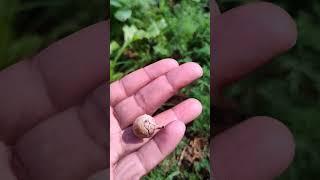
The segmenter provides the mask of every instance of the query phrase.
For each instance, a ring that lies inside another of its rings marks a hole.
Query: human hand
[[[65,180],[94,179],[105,179],[109,168],[115,179],[130,179],[141,176],[149,171],[171,152],[182,138],[185,130],[185,123],[190,122],[200,114],[202,109],[200,102],[194,99],[189,99],[166,111],[155,116],[156,121],[166,126],[152,138],[140,140],[133,136],[128,127],[136,116],[146,113],[151,114],[178,90],[200,77],[202,73],[201,67],[194,63],[187,63],[180,66],[175,60],[169,59],[159,61],[124,77],[121,81],[112,82],[110,95],[111,111],[118,115],[110,114],[111,136],[111,143],[107,138],[106,124],[107,110],[106,96],[108,92],[106,71],[107,65],[105,49],[108,40],[103,38],[107,33],[106,21],[84,29],[54,44],[37,55],[30,59],[22,61],[0,72],[1,90],[0,97],[1,103],[0,110],[0,179],[30,179]],[[111,159],[110,168],[107,161],[109,144],[112,144],[110,155]],[[136,154],[142,155],[143,162],[138,161]],[[123,82],[125,89],[121,89],[119,82]],[[136,99],[139,105],[134,104]]]
[[[290,49],[295,43],[297,35],[295,24],[285,11],[269,3],[254,3],[236,8],[221,14],[215,1],[213,4],[212,25],[211,30],[213,31],[211,51],[213,54],[213,62],[211,65],[214,70],[212,75],[214,88],[213,92],[215,96],[219,96],[224,87],[236,81],[266,63],[274,57]],[[212,174],[215,179],[220,180],[244,180],[273,179],[279,175],[288,167],[292,160],[294,155],[294,141],[291,133],[281,122],[269,117],[253,117],[220,133],[211,140],[210,151]],[[218,119],[214,119],[211,128],[215,127],[221,123]],[[220,102],[221,97],[215,98],[214,103]],[[212,112],[214,118],[215,111]]]
[[[185,124],[190,122],[196,118],[201,112],[202,108],[200,102],[194,99],[188,99],[179,104],[174,107],[159,114],[154,117],[157,123],[161,126],[166,126],[152,137],[145,139],[139,139],[133,134],[131,126],[134,120],[139,116],[145,114],[152,114],[164,103],[180,89],[202,76],[202,68],[197,64],[192,62],[179,65],[174,59],[165,59],[140,69],[111,84],[110,87],[110,145],[110,167],[111,179],[138,179],[147,173],[163,160],[172,151],[173,151],[184,135],[185,129]]]
[[[107,91],[107,53],[106,49],[108,45],[106,36],[107,32],[107,22],[101,22],[80,31],[62,40],[55,43],[37,55],[27,60],[22,61],[0,72],[0,140],[0,179],[7,180],[20,179],[45,180],[79,180],[86,179],[93,174],[108,167],[107,158],[108,142],[106,129],[107,105],[106,101]]]

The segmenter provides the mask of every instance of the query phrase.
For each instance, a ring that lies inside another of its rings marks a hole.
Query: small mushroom
[[[147,138],[151,137],[154,133],[156,129],[160,129],[165,127],[157,125],[153,117],[149,116],[151,115],[143,114],[145,115],[142,115],[137,118],[136,119],[133,124],[133,132],[137,137],[142,139],[143,138]]]

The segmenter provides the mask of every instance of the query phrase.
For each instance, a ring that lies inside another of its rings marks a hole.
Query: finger
[[[0,179],[9,180],[17,180],[17,179],[13,172],[11,168],[11,162],[10,164],[11,157],[11,153],[10,155],[8,147],[4,144],[0,142],[0,175]]]
[[[212,16],[210,17],[214,17],[220,14],[220,10],[218,5],[216,1],[217,0],[212,0],[211,2],[210,0],[211,6],[211,11],[210,11]]]
[[[20,157],[18,162],[22,165],[17,166],[19,171],[28,171],[29,179],[40,180],[44,179],[49,180],[72,180],[85,179],[95,172],[103,169],[108,168],[108,163],[106,150],[110,140],[106,138],[108,133],[106,117],[109,117],[106,110],[107,109],[106,98],[107,93],[106,90],[107,86],[105,83],[95,90],[86,100],[82,105],[72,107],[51,117],[30,130],[19,139],[13,148],[16,157]],[[43,162],[47,162],[44,167]]]
[[[161,76],[154,80],[144,87],[139,90],[138,92],[133,95],[122,101],[113,108],[119,121],[120,127],[124,129],[130,125],[139,115],[146,114],[151,114],[155,111],[181,88],[189,84],[193,81],[197,79],[202,76],[202,70],[200,66],[196,63],[190,62],[191,63],[186,63],[176,68]]]
[[[108,52],[106,49],[108,40],[109,28],[109,21],[104,21],[88,27],[71,35],[66,38],[55,43],[33,58],[35,66],[38,67],[44,81],[46,82],[48,94],[50,95],[52,102],[56,107],[68,107],[82,101],[85,96],[103,82],[106,82],[108,73],[106,73]]]
[[[211,164],[213,175],[216,179],[226,179],[231,180],[244,179],[248,180],[265,179],[274,179],[284,171],[288,167],[294,156],[294,143],[292,135],[288,129],[284,125],[273,119],[266,117],[255,117],[244,122],[222,133],[214,138],[211,144]]]
[[[115,168],[115,179],[137,179],[139,178],[151,170],[158,164],[167,156],[172,152],[181,140],[184,134],[185,130],[185,124],[180,121],[173,121],[167,126],[163,129],[151,140],[137,151],[123,158]]]
[[[25,60],[0,72],[0,79],[1,83],[0,90],[0,101],[4,103],[0,103],[0,139],[9,142],[15,142],[16,138],[38,123],[41,119],[45,119],[55,112],[62,111],[67,107],[81,101],[87,94],[101,83],[107,79],[106,73],[107,63],[106,58],[107,34],[107,22],[102,22],[84,29],[54,44],[40,53],[31,60]]]
[[[252,3],[228,11],[214,18],[211,28],[213,31],[211,51],[213,55],[213,63],[212,67],[216,67],[213,72],[214,83],[219,87],[226,85],[240,79],[243,75],[247,74],[268,61],[272,58],[286,51],[295,44],[297,36],[297,32],[295,23],[289,15],[285,11],[278,7],[269,3]]]
[[[88,178],[93,173],[99,170],[107,167],[106,147],[102,147],[86,129],[78,118],[78,110],[72,108],[53,117],[40,124],[20,138],[16,145],[14,147],[16,157],[20,157],[19,162],[20,162],[19,171],[28,171],[28,179],[39,180],[47,179],[48,180],[75,180]],[[44,167],[43,162],[47,162]]]
[[[151,81],[164,74],[173,69],[178,67],[179,65],[176,60],[170,59],[164,59],[147,66],[125,76],[125,77],[118,81],[114,82],[110,85],[110,105],[113,106],[133,94],[142,87],[149,83]]]
[[[202,107],[201,103],[197,100],[192,98],[182,102],[174,107],[161,113],[154,117],[156,122],[159,126],[166,126],[172,122],[177,120],[185,123],[186,124],[192,121],[198,117],[201,113],[202,111]],[[141,147],[150,140],[150,138],[146,139],[141,139],[137,137],[134,135],[131,127],[127,127],[123,132],[121,145],[122,143],[123,145],[123,153],[120,153],[125,155],[134,151],[135,151]]]

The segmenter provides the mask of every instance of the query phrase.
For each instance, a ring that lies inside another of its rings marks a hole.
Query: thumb
[[[10,161],[10,152],[7,146],[1,142],[0,143],[0,175],[0,179],[11,180],[17,180],[17,179],[14,174],[11,168]]]

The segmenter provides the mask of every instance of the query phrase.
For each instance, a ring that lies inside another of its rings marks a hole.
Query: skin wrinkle
[[[151,137],[147,138],[141,139],[135,136],[132,131],[132,127],[128,127],[123,133],[128,133],[128,130],[132,136],[134,140],[129,141],[129,142],[125,140],[122,138],[121,142],[124,146],[123,147],[124,149],[122,153],[126,155],[126,154],[130,154],[132,152],[136,151],[139,147],[135,147],[138,145],[139,146],[139,144],[142,145],[146,144],[149,141],[157,134],[159,130],[155,130],[155,132]],[[129,147],[125,148],[125,145],[127,145],[127,146],[132,144],[133,141],[133,145],[136,141],[137,145],[133,146],[134,147]],[[118,159],[120,159],[123,157],[121,156],[122,157]],[[122,135],[121,137],[123,137]]]
[[[113,108],[111,105],[112,114],[114,118],[114,119],[118,119],[118,117],[116,111],[115,112]],[[120,125],[118,121],[116,121],[118,126],[119,128],[120,126]],[[119,132],[119,134],[120,133],[122,132],[121,129],[122,131],[121,127]],[[118,132],[115,132],[117,133],[113,133],[116,134],[118,133]],[[113,135],[113,134],[109,134],[112,135]],[[111,118],[111,115],[110,116]]]
[[[139,116],[140,115],[145,113],[145,111],[137,102],[134,95],[125,99],[115,106],[114,109],[117,114],[117,120],[119,121],[120,127],[121,129],[125,129],[127,127],[132,123],[130,122],[129,124],[128,119],[129,119],[128,114],[125,117],[123,113],[127,112],[131,112],[130,116],[130,120],[132,120]],[[131,108],[129,107],[131,109],[128,109],[128,102],[130,102],[134,107],[131,106]],[[134,112],[131,111],[134,109]],[[131,117],[132,116],[134,117]]]
[[[118,159],[117,160],[122,158],[122,154],[126,153],[125,152],[124,145],[123,141],[120,140],[120,146],[121,146],[119,150],[116,152],[112,152],[112,153],[116,153],[118,155],[115,155],[116,158],[114,159]],[[118,162],[119,161],[114,162],[109,162],[112,163],[114,168],[117,166]],[[110,154],[111,154],[111,150],[110,149]],[[118,133],[121,134],[123,133]]]
[[[112,109],[112,113],[114,117],[114,119],[119,119],[119,117],[117,113],[114,109],[115,108],[111,107]],[[120,124],[118,120],[117,123],[119,127],[120,127]],[[122,129],[120,128],[120,132]],[[111,133],[111,135],[112,135],[112,134]]]
[[[81,125],[80,127],[82,128],[83,134],[85,134],[85,135],[89,140],[91,142],[96,145],[96,146],[99,150],[97,151],[105,152],[106,150],[105,148],[95,141],[95,139],[92,139],[90,135],[85,126],[84,127],[81,119],[81,115],[80,117],[78,112],[77,114],[77,110],[79,113],[79,108],[77,108],[73,110],[76,111],[78,119],[79,120]],[[100,167],[99,169],[96,165],[95,170],[97,171],[107,168],[108,164],[107,166],[104,162],[103,165],[105,167],[100,166]]]
[[[159,151],[163,157],[164,154],[165,156],[165,154],[161,148],[160,149],[159,142],[157,136],[155,138],[151,140],[156,146]]]
[[[181,118],[179,118],[177,113],[175,109],[175,107],[174,107],[171,109],[170,110],[174,115],[175,119],[174,117],[173,121],[176,120],[181,120]]]
[[[146,166],[143,161],[143,158],[141,157],[142,155],[143,154],[139,153],[139,151],[137,151],[133,154],[135,154],[139,160],[139,162],[144,171],[145,172],[140,172],[144,174],[147,172],[148,172]],[[141,176],[142,175],[139,175],[139,179]]]
[[[144,113],[149,114],[150,112],[150,110],[146,107],[148,107],[146,101],[146,100],[143,94],[141,94],[141,91],[137,91],[139,92],[133,95],[134,99],[135,100],[137,105],[142,109],[142,112],[141,116]]]
[[[95,109],[99,111],[96,113],[102,113],[100,114],[105,115],[105,109],[103,107],[94,96],[90,96],[90,97],[86,99],[86,104],[87,102],[89,106],[90,104],[94,106],[93,109]],[[103,147],[106,146],[107,148],[107,143],[108,143],[106,139],[105,145],[102,141],[101,143],[97,142],[99,144]],[[84,121],[85,127],[86,126],[88,130],[89,133],[90,129],[89,131],[89,125],[86,123],[85,122],[87,122],[87,121]],[[84,108],[85,104],[85,102],[81,107]],[[97,137],[94,135],[92,135],[92,138],[95,139],[94,137]],[[79,110],[79,116],[81,116],[80,113],[81,113],[80,110],[81,108]],[[99,141],[98,138],[97,141]],[[88,121],[88,123],[89,122],[91,121]]]
[[[167,73],[166,75],[164,75],[165,78],[169,85],[171,89],[171,94],[173,94],[177,93],[178,89],[175,87],[174,87],[173,83],[169,80],[168,75]]]
[[[22,131],[24,131],[19,134],[24,134],[31,130],[34,127],[41,123],[43,119],[47,119],[49,117],[54,113],[58,111],[57,107],[54,103],[52,97],[49,92],[48,89],[47,82],[44,77],[42,73],[41,69],[38,64],[39,64],[37,60],[36,62],[33,58],[27,59],[26,59],[24,64],[28,70],[28,74],[37,77],[33,79],[35,83],[41,87],[41,88],[45,93],[45,99],[47,100],[43,100],[43,102],[47,102],[49,109],[45,110],[46,111],[51,112],[43,116],[41,113],[41,117],[36,117],[36,119],[33,123],[25,124],[22,127],[15,124],[12,125],[15,126]],[[19,141],[20,137],[16,137],[22,135],[9,135],[9,144],[14,144],[18,141]],[[24,112],[24,111],[19,114],[21,114],[19,119],[26,119],[26,117],[29,117],[29,112]],[[35,75],[32,73],[36,73]]]
[[[116,159],[121,159],[125,153],[126,151],[124,142],[122,139],[120,140],[121,148],[118,152],[117,155],[118,153],[118,158]],[[120,136],[121,138],[124,132],[122,131],[120,134],[119,132]],[[116,161],[115,163],[117,163]]]
[[[145,67],[144,67],[142,68],[141,68],[146,75],[148,79],[148,82],[150,82],[154,79],[156,78],[152,76],[151,76],[148,71],[147,71]]]
[[[31,175],[28,169],[23,162],[21,156],[20,158],[19,152],[14,149],[16,148],[11,148],[11,156],[10,165],[12,170],[14,174],[17,178],[17,180],[27,180],[31,179]]]
[[[123,82],[119,82],[122,80],[120,80],[113,82],[110,86],[109,92],[110,97],[109,101],[110,99],[109,103],[110,101],[110,106],[114,106],[120,102],[121,100],[122,102],[122,97],[126,97],[127,96],[125,92],[124,93],[124,89],[123,85],[120,84]],[[112,88],[120,89],[116,91],[120,91],[116,97],[112,97],[114,96],[110,90]]]
[[[144,111],[145,113],[149,114],[153,114],[156,109],[155,107],[151,107],[147,102],[145,95],[148,95],[146,94],[142,94],[142,92],[143,88],[142,88],[134,96],[137,103]],[[148,87],[149,84],[160,80],[162,78],[164,78],[169,86],[171,90],[170,91],[168,94],[171,94],[168,96],[171,96],[175,94],[176,93],[175,89],[168,79],[167,77],[167,73],[166,75],[163,75],[157,78],[152,81],[147,85],[144,87]],[[148,108],[149,107],[151,108]]]
[[[121,78],[118,82],[118,83],[123,91],[125,96],[125,97],[129,97],[127,96],[129,95],[126,89],[122,79]],[[117,105],[119,103],[118,101]],[[121,102],[121,101],[120,100],[120,102]]]
[[[38,60],[33,60],[31,61],[31,65],[30,67],[31,71],[34,70],[36,70],[34,71],[39,73],[38,77],[41,77],[38,79],[41,79],[41,83],[43,86],[47,96],[48,101],[50,104],[52,108],[52,111],[53,113],[58,111],[60,109],[57,104],[55,104],[53,100],[53,96],[50,93],[48,86],[48,82],[45,77],[43,71],[40,66],[39,63],[41,62]]]
[[[81,111],[82,113],[81,108],[77,108],[76,110],[77,114],[77,116],[85,132],[85,133],[93,143],[97,145],[101,150],[105,150],[105,146],[102,144],[101,144],[98,142],[97,141],[94,137],[94,135],[92,135],[90,131],[86,125],[85,121],[81,113]]]
[[[88,100],[86,101],[90,102],[95,105],[96,108],[100,110],[99,111],[102,113],[105,113],[105,109],[103,105],[100,103],[98,101],[95,97],[90,97],[86,99]]]
[[[163,73],[159,73],[158,71],[157,73],[153,71],[154,70],[150,68],[153,67],[154,69],[154,64],[149,65],[145,67],[143,67],[143,68],[149,76],[150,78],[151,76],[151,80],[157,79],[156,78],[161,76],[161,74],[163,75],[164,74],[168,73],[170,71],[179,67],[179,63],[176,60],[172,59],[165,59],[160,61],[170,61],[170,69],[164,72],[162,71],[164,70],[160,71]]]

